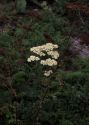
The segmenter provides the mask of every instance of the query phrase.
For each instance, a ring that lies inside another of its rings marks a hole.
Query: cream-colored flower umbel
[[[36,61],[40,60],[40,58],[35,56],[31,56],[26,60],[29,62]]]
[[[49,58],[45,60],[41,60],[40,63],[40,64],[45,65],[52,66],[56,66],[57,65],[57,61],[53,59]]]
[[[51,76],[49,75],[53,73],[53,71],[51,70],[47,71],[45,71],[44,74],[44,76],[49,77],[47,76]]]
[[[30,50],[31,52],[37,55],[37,56],[32,55],[26,60],[29,62],[35,61],[39,61],[40,59],[40,64],[44,66],[51,66],[49,67],[57,66],[58,62],[57,64],[57,59],[59,58],[59,54],[57,50],[55,49],[58,49],[58,45],[56,44],[51,43],[48,43],[44,44],[40,46],[32,47]],[[51,73],[52,75],[53,71],[51,70],[47,71],[45,71],[44,74],[44,76],[50,76]],[[49,58],[45,59],[41,59],[42,57],[46,57],[44,56],[49,56]]]
[[[58,59],[59,55],[58,51],[50,51],[46,53],[52,57],[52,58],[57,59]]]

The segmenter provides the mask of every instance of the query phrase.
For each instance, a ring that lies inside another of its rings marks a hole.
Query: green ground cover
[[[8,14],[4,13],[4,16],[0,18],[5,20],[1,21],[0,22],[1,25],[0,30],[0,125],[89,125],[89,58],[81,58],[74,56],[71,54],[66,53],[70,44],[70,37],[71,33],[78,34],[81,30],[85,30],[83,24],[79,29],[74,29],[74,25],[71,25],[68,19],[64,16],[57,15],[49,11],[45,10],[46,11],[42,11],[35,15],[32,13],[25,15],[18,15]],[[30,47],[41,45],[46,43],[51,42],[59,45],[58,50],[60,54],[58,61],[58,66],[53,69],[54,70],[53,74],[49,77],[43,76],[43,71],[44,67],[43,67],[37,63],[27,63],[27,59],[30,55]]]

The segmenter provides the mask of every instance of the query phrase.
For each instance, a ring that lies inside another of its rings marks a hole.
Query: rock
[[[89,36],[86,37],[84,36],[79,35],[81,36],[77,37],[71,38],[71,45],[69,49],[73,55],[74,55],[85,58],[85,57],[89,57]],[[85,40],[85,38],[86,38],[86,39]]]

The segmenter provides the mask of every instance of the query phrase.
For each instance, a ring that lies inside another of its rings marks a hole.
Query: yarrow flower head
[[[49,58],[50,59],[42,60],[39,62],[43,65],[53,66],[57,65],[57,61],[53,59]]]
[[[46,53],[52,57],[52,58],[57,59],[58,59],[59,55],[58,51],[50,51]]]
[[[44,74],[44,76],[49,77],[47,76],[51,76],[49,75],[53,73],[53,71],[51,70],[47,71],[45,71]]]
[[[47,43],[40,46],[34,47],[33,47],[29,50],[35,54],[37,54],[37,56],[32,55],[26,60],[29,62],[35,61],[39,61],[40,59],[40,64],[44,66],[48,66],[52,67],[57,65],[57,59],[59,58],[59,54],[58,51],[54,50],[58,48],[58,45],[56,44],[51,43]],[[45,76],[49,76],[52,72],[52,70],[48,70],[50,71],[45,71],[44,74]],[[41,57],[47,56],[46,55],[51,57],[44,60],[42,59],[41,61]]]
[[[31,56],[26,60],[29,62],[36,61],[40,60],[40,58],[35,56]]]
[[[52,49],[57,49],[58,47],[58,45],[50,43],[47,43],[41,46],[33,47],[29,50],[32,52],[40,56],[45,56],[44,52],[48,52],[54,50]]]

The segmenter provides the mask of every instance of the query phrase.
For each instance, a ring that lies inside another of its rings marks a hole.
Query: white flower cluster
[[[35,56],[31,56],[26,60],[29,62],[33,61],[37,61],[41,59],[40,58]]]
[[[34,47],[31,48],[30,51],[33,52],[33,53],[38,55],[39,57],[40,55],[40,58],[36,56],[33,56],[33,55],[28,58],[27,61],[30,62],[35,61],[39,61],[40,60],[40,64],[45,65],[52,66],[50,67],[55,66],[57,65],[57,61],[56,60],[58,59],[59,55],[58,51],[53,50],[58,48],[58,45],[57,44],[47,43],[45,44],[40,46]],[[45,71],[44,74],[45,76],[49,76],[52,72],[52,70],[48,70],[50,71]],[[44,60],[41,60],[40,59],[43,55],[43,57],[47,55],[52,57]]]
[[[54,49],[58,48],[58,45],[50,43],[47,43],[41,46],[33,47],[29,50],[32,52],[40,56],[45,56],[45,53],[43,52],[48,52],[53,50]]]
[[[50,59],[42,60],[41,60],[40,64],[44,65],[53,66],[57,65],[57,61],[53,59],[49,58]]]
[[[52,58],[57,59],[58,59],[59,55],[58,51],[50,51],[46,53],[52,57]]]
[[[51,76],[49,75],[53,73],[53,71],[51,70],[47,71],[45,71],[44,74],[44,76],[49,77],[47,76]]]

